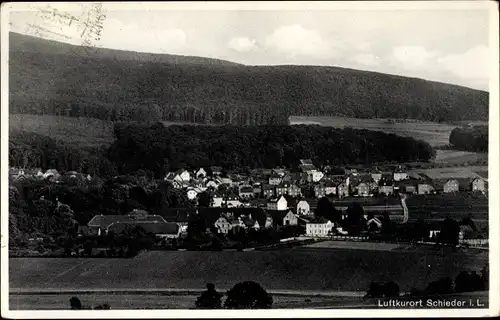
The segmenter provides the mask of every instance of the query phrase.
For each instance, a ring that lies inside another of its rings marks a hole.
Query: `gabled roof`
[[[222,171],[222,167],[218,166],[211,166],[211,171],[214,172],[220,172]]]
[[[308,223],[313,224],[324,224],[329,222],[329,220],[324,217],[320,217],[322,216],[319,217],[315,217],[308,222]]]
[[[300,164],[303,165],[313,165],[313,163],[311,159],[300,159]]]
[[[311,164],[304,164],[306,165],[301,165],[301,167],[300,167],[302,171],[307,172],[305,171],[310,171],[317,170],[315,166]]]
[[[109,226],[109,231],[116,233],[121,233],[129,228],[140,227],[145,231],[149,233],[158,234],[177,234],[180,228],[177,223],[167,222],[116,222]]]
[[[96,215],[86,224],[90,227],[99,227],[103,229],[107,229],[111,224],[119,222],[165,222],[165,220],[162,216],[156,215],[148,215],[141,217],[136,217],[133,215]]]
[[[179,222],[186,223],[188,222],[190,217],[197,214],[198,209],[196,208],[171,208],[162,212],[162,216],[166,221],[173,222]]]
[[[287,209],[288,210],[265,210],[267,214],[268,214],[273,218],[273,222],[276,224],[281,222],[282,224],[282,221],[284,218],[291,210]]]
[[[263,185],[263,190],[274,190],[275,186],[267,184]]]

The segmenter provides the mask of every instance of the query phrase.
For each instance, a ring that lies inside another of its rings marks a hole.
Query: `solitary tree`
[[[227,293],[227,298],[225,302],[225,308],[230,309],[268,309],[272,307],[273,300],[271,296],[257,283],[252,281],[246,281],[237,284],[230,290]]]

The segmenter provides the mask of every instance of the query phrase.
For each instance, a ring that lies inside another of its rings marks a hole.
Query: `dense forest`
[[[462,127],[456,128],[451,132],[449,141],[453,148],[459,150],[477,152],[488,152],[488,126],[473,126],[471,127]]]
[[[299,159],[310,158],[319,163],[346,164],[384,162],[426,161],[434,156],[434,151],[428,143],[408,138],[376,131],[349,129],[339,129],[328,127],[300,125],[294,126],[195,126],[185,125],[165,126],[161,123],[153,124],[117,124],[114,129],[115,141],[108,149],[94,147],[78,148],[61,141],[30,132],[19,132],[11,134],[9,145],[9,165],[16,167],[39,167],[43,169],[55,168],[63,172],[71,170],[98,175],[104,177],[127,173],[134,173],[138,170],[147,170],[160,177],[168,171],[185,167],[197,168],[218,165],[227,169],[284,166],[295,168],[299,163]]]
[[[349,129],[338,129],[329,127],[301,125],[293,126],[190,126],[164,126],[160,123],[153,125],[115,125],[115,141],[109,150],[108,157],[124,172],[134,172],[140,169],[147,169],[161,175],[170,168],[195,167],[204,167],[212,165],[219,165],[225,168],[260,167],[270,168],[280,166],[295,168],[299,163],[299,159],[307,158],[320,163],[340,164],[367,163],[390,161],[426,161],[434,156],[434,151],[428,143],[408,138],[376,131]]]
[[[335,67],[311,66],[247,66],[219,60],[193,57],[178,57],[170,55],[150,55],[103,49],[93,50],[11,33],[9,51],[10,113],[56,115],[97,118],[105,120],[174,121],[197,123],[243,125],[286,124],[290,115],[317,116],[342,116],[364,118],[407,118],[437,121],[488,120],[488,93],[463,87],[411,78]]]

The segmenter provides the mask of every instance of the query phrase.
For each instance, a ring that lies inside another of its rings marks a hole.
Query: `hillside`
[[[89,117],[105,120],[159,120],[209,123],[254,124],[287,124],[289,115],[318,116],[332,115],[367,118],[411,118],[438,121],[488,120],[488,93],[463,87],[418,79],[335,67],[309,66],[245,66],[223,61],[203,58],[145,54],[105,49],[79,47],[10,33],[10,112],[16,113],[44,114]]]

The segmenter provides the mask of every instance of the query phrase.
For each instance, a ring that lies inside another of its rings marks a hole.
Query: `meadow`
[[[268,290],[283,290],[345,292],[365,292],[371,281],[383,281],[394,280],[400,285],[401,291],[406,292],[413,287],[420,288],[429,282],[444,276],[456,276],[460,271],[467,269],[479,271],[488,261],[488,252],[471,253],[449,252],[447,247],[432,251],[400,250],[386,251],[330,249],[324,250],[301,248],[271,251],[229,252],[202,252],[154,251],[141,254],[133,259],[107,258],[9,258],[9,281],[11,290],[26,289],[32,290],[43,289],[63,290],[122,289],[152,289],[167,288],[182,289],[203,288],[207,282],[212,282],[221,290],[230,288],[240,281],[251,280],[258,282]]]
[[[291,125],[306,124],[315,124],[325,126],[330,126],[339,128],[350,127],[355,128],[381,131],[407,137],[423,140],[427,142],[434,147],[444,146],[449,144],[450,133],[456,126],[448,124],[425,121],[409,120],[394,120],[378,118],[372,119],[364,119],[344,117],[325,116],[323,117],[291,116],[289,120]]]

